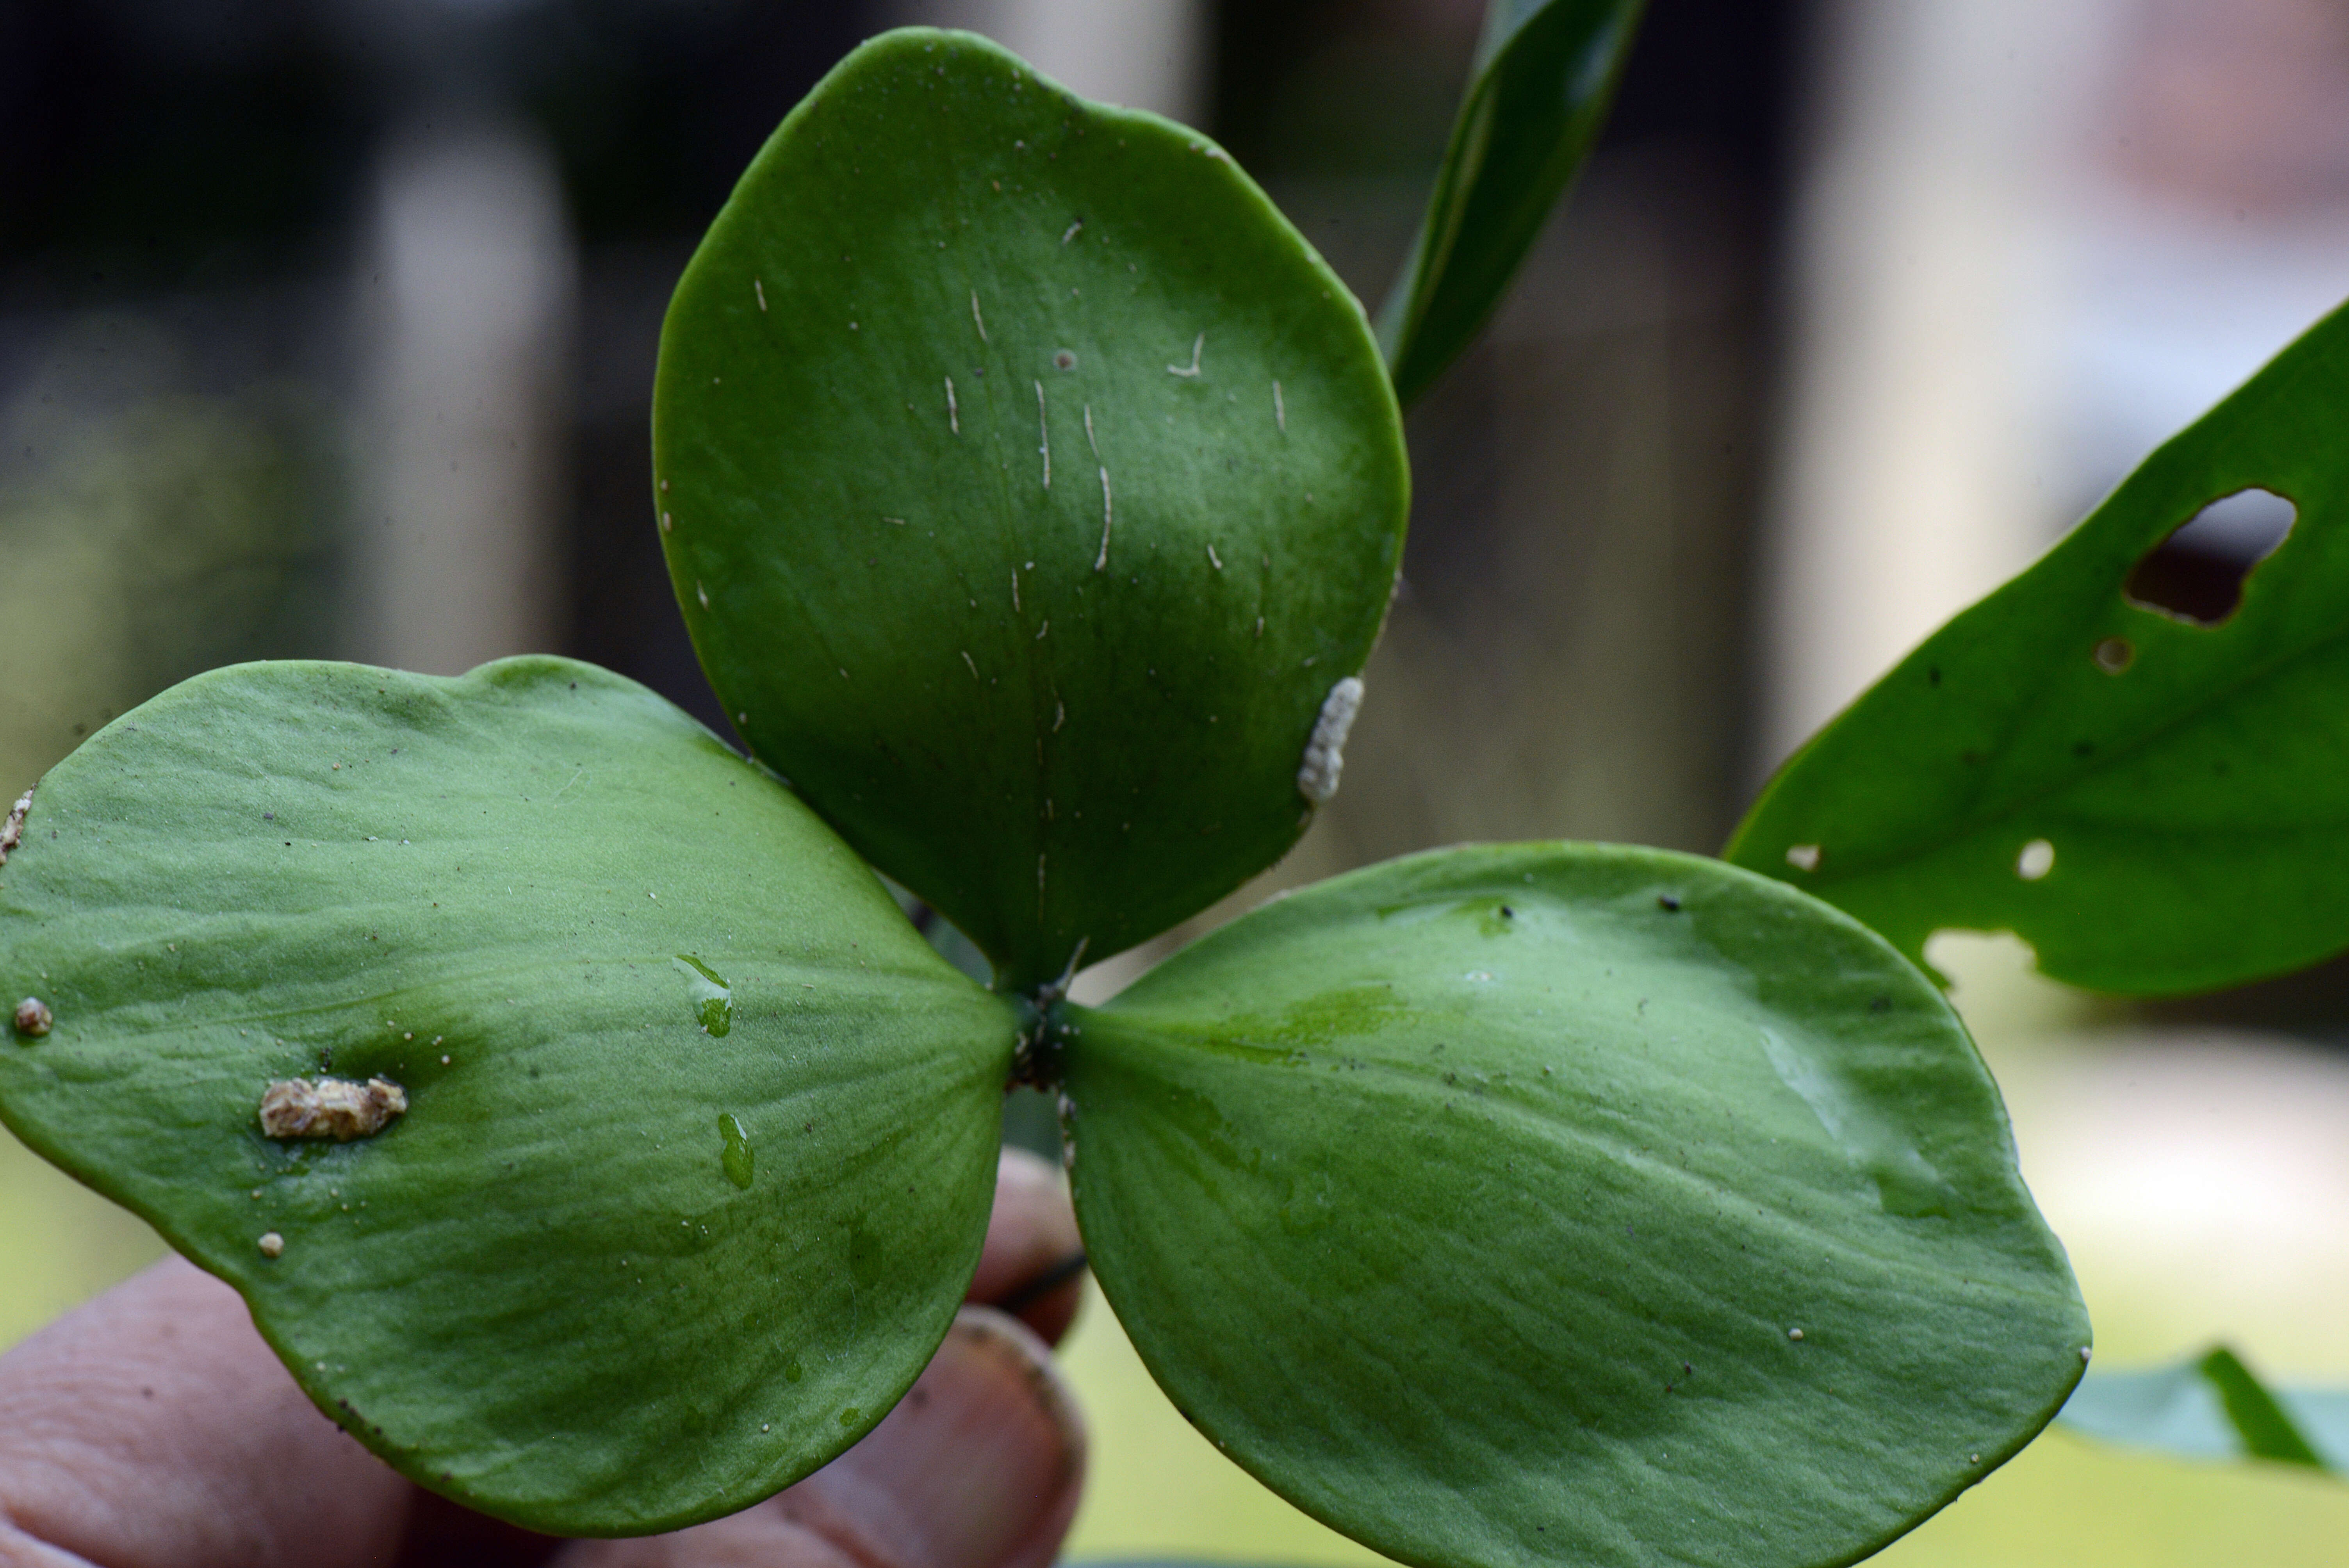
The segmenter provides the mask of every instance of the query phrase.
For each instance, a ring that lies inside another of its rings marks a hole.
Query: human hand
[[[159,1264],[0,1356],[0,1568],[1045,1568],[1072,1519],[1084,1466],[1081,1420],[1045,1348],[1067,1328],[1078,1301],[1080,1243],[1064,1191],[1044,1161],[1007,1150],[982,1256],[966,1305],[934,1359],[902,1403],[854,1449],[773,1499],[725,1519],[661,1537],[567,1542],[514,1529],[420,1490],[373,1457],[308,1402],[254,1330],[242,1300],[228,1286],[176,1258]]]

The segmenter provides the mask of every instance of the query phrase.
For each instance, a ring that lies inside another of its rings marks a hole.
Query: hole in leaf
[[[2054,847],[2046,839],[2036,839],[2024,845],[2019,853],[2015,864],[2015,874],[2023,881],[2037,881],[2047,875],[2054,866],[2055,859]]]
[[[2212,501],[2137,562],[2124,583],[2124,594],[2135,604],[2198,624],[2215,625],[2230,617],[2240,605],[2244,583],[2252,570],[2283,542],[2297,518],[2293,503],[2282,495],[2254,486]]]

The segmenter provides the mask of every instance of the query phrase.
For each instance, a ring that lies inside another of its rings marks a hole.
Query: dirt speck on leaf
[[[5,824],[0,824],[0,865],[5,865],[8,852],[17,847],[22,840],[23,825],[36,789],[37,785],[26,789],[16,800],[5,818]]]
[[[402,1087],[378,1077],[364,1083],[323,1077],[315,1083],[303,1079],[272,1081],[266,1088],[259,1111],[264,1135],[277,1139],[332,1139],[340,1142],[375,1135],[408,1109],[408,1098]]]

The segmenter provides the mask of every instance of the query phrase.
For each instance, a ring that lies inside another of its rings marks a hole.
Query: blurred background
[[[1417,493],[1403,592],[1372,665],[1342,792],[1291,859],[1195,924],[1212,924],[1286,884],[1454,840],[1573,836],[1713,850],[1775,762],[1945,616],[2028,562],[2144,454],[2349,293],[2349,0],[1655,0],[1606,141],[1485,338],[1412,418]],[[337,656],[450,673],[512,651],[565,651],[640,678],[722,729],[675,614],[648,509],[649,382],[667,290],[737,173],[787,108],[859,37],[902,21],[977,27],[1087,94],[1170,112],[1216,133],[1373,307],[1402,259],[1474,46],[1482,5],[1465,0],[0,0],[0,791],[12,798],[98,725],[193,671],[247,656]],[[2106,1366],[2175,1357],[2222,1335],[2276,1376],[2349,1382],[2349,970],[2183,1005],[2128,1009],[2040,983],[2011,937],[1947,935],[1933,949],[2009,1095],[2026,1173],[2081,1270]],[[2289,1474],[2206,1469],[2101,1450],[2057,1432],[1885,1557],[1900,1564],[2334,1564],[2349,1544],[2349,1490]],[[1371,1560],[1257,1488],[1174,1416],[1095,1297],[1067,1352],[1095,1422],[1094,1479],[1071,1553],[1336,1563]],[[0,1136],[0,1346],[157,1255],[152,1236]],[[1102,996],[1149,962],[1150,951],[1098,966],[1081,984]]]

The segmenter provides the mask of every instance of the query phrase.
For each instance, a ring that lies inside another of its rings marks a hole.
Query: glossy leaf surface
[[[1819,903],[1710,860],[1633,848],[1537,844],[1435,851],[1355,872],[1257,911],[1168,961],[1099,1011],[1068,1009],[1074,1194],[1093,1267],[1139,1352],[1181,1410],[1234,1459],[1306,1511],[1401,1562],[1426,1564],[1843,1564],[1889,1541],[1986,1473],[2041,1429],[2081,1374],[2088,1325],[2065,1263],[2018,1178],[1999,1096],[1943,998],[1874,934]]]
[[[1860,917],[1915,959],[1936,928],[2013,930],[2032,944],[2045,974],[2109,992],[2156,995],[2211,989],[2295,969],[2349,946],[2349,903],[2338,868],[2349,843],[2349,771],[2341,762],[2349,694],[2349,448],[2339,436],[2349,409],[2349,316],[2336,312],[2147,462],[2047,557],[1935,634],[1791,760],[1765,791],[1725,851],[1734,862],[1789,881]],[[2242,583],[2240,608],[2217,624],[2199,624],[2132,602],[2123,589],[2138,562],[2211,501],[2253,487],[2287,498],[2298,511],[2289,536]]]
[[[1401,401],[1412,404],[1469,343],[1487,319],[1597,139],[1644,8],[1644,0],[1491,0],[1482,43],[1411,260],[1380,314],[1380,335]]]
[[[2220,1346],[2193,1359],[2159,1370],[2094,1372],[2083,1380],[2058,1418],[2066,1428],[2108,1442],[2199,1460],[2257,1459],[2349,1475],[2349,1390],[2275,1388],[2261,1381],[2230,1350]]]
[[[573,1534],[648,1531],[744,1507],[824,1460],[880,1418],[916,1377],[949,1324],[983,1238],[1013,1025],[1006,1006],[947,968],[908,926],[869,871],[802,805],[663,699],[591,665],[533,657],[443,680],[323,663],[240,666],[194,678],[109,726],[44,780],[0,879],[0,985],[51,1004],[52,1032],[0,1040],[0,1114],[35,1149],[156,1224],[183,1253],[236,1286],[304,1388],[369,1448],[431,1488],[539,1529]],[[269,1082],[326,1077],[399,1085],[408,1109],[374,1136],[343,1143],[266,1138],[256,1114]]]
[[[656,405],[657,498],[676,591],[707,671],[750,745],[876,865],[950,917],[1020,990],[1057,977],[1081,945],[1096,960],[1185,918],[1279,856],[1310,815],[1297,775],[1331,686],[1361,668],[1390,599],[1408,488],[1395,407],[1366,323],[1342,285],[1219,148],[1166,120],[1081,101],[978,37],[908,30],[860,47],[792,114],[747,173],[678,286],[664,335]]]

